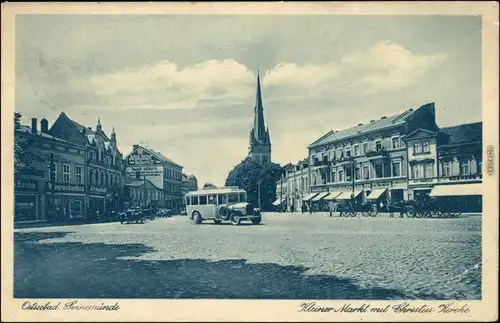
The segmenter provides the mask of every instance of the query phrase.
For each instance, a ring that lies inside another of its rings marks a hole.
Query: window
[[[360,180],[361,178],[361,174],[360,169],[358,166],[355,170],[355,180]]]
[[[443,161],[442,164],[442,173],[441,175],[445,177],[451,176],[451,161]]]
[[[430,178],[434,177],[433,174],[433,164],[431,163],[425,163],[423,166],[424,178]]]
[[[477,165],[478,169],[478,173],[481,174],[482,174],[482,160],[478,160],[477,164],[478,166]]]
[[[423,152],[426,153],[430,152],[430,146],[428,141],[424,141],[423,144]]]
[[[247,194],[243,193],[240,193],[239,197],[239,201],[242,202],[246,202],[246,197],[245,195]]]
[[[369,180],[370,178],[370,169],[369,165],[366,165],[362,167],[363,179],[365,180]]]
[[[375,142],[375,150],[377,151],[382,149],[382,140],[380,139],[376,139]]]
[[[338,179],[339,177],[339,182],[343,182],[344,180],[343,175],[343,171],[341,170],[339,170]]]
[[[70,182],[70,165],[67,164],[63,164],[63,182]]]
[[[420,143],[415,143],[413,147],[413,152],[414,154],[418,154],[422,153],[422,143],[418,142]]]
[[[412,165],[412,175],[413,179],[417,179],[420,178],[420,165],[416,164],[418,165]]]
[[[368,142],[364,142],[363,145],[363,154],[366,154],[368,151],[369,147],[368,144],[369,146]]]
[[[236,193],[233,193],[229,194],[228,202],[231,203],[237,203],[238,201],[238,194]]]
[[[335,183],[336,181],[336,170],[334,170],[331,175],[331,182]]]
[[[351,167],[347,167],[345,170],[345,180],[347,181],[351,181],[351,175],[352,171]]]
[[[359,145],[354,145],[354,156],[359,156],[360,154],[360,149]]]
[[[382,178],[383,176],[383,165],[381,164],[375,164],[375,177],[378,178]]]
[[[88,178],[90,179],[88,180],[90,185],[93,185],[93,181],[94,177],[93,178],[93,173],[92,169],[89,169]]]
[[[75,179],[76,183],[81,184],[82,182],[82,167],[80,166],[76,166],[75,169]]]
[[[348,145],[345,149],[345,157],[347,158],[351,157],[351,147],[349,146]]]
[[[209,195],[208,198],[208,204],[213,204],[214,206],[217,202],[216,195]]]
[[[395,177],[400,177],[401,175],[401,161],[393,161],[392,164],[392,176]]]
[[[460,174],[463,175],[470,175],[470,162],[468,159],[467,161],[461,160],[460,163]]]
[[[387,178],[390,177],[391,177],[391,164],[389,163],[383,163],[383,177]]]
[[[227,199],[226,195],[218,195],[218,204],[227,204]]]
[[[400,147],[400,137],[392,137],[392,149],[399,149]]]
[[[104,178],[104,172],[101,172],[100,175],[100,185],[105,185]]]
[[[135,176],[138,181],[141,177],[140,174],[140,171],[136,171],[136,172]]]

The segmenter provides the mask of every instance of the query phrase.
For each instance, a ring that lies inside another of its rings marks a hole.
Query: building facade
[[[305,159],[294,165],[290,163],[283,167],[283,174],[280,180],[276,184],[276,194],[277,198],[274,205],[288,211],[294,210],[297,211],[301,209],[303,202],[302,197],[309,193],[309,176],[307,159]]]
[[[438,128],[435,122],[435,108],[434,103],[429,103],[415,110],[411,109],[389,117],[384,116],[377,120],[339,131],[331,131],[314,142],[309,147],[309,172],[310,192],[339,192],[344,197],[352,194],[364,200],[371,192],[377,191],[378,198],[393,201],[408,199],[408,154],[405,139],[406,135],[418,129],[436,132]]]
[[[160,202],[164,200],[164,191],[160,188],[153,184],[150,180],[139,179],[134,179],[125,177],[124,184],[124,196],[125,204],[129,206],[148,206],[150,205],[155,206],[160,204]]]
[[[115,131],[113,130],[110,137],[105,134],[99,119],[94,131],[91,127],[84,126],[71,119],[63,112],[62,112],[52,126],[49,131],[51,135],[68,141],[82,148],[85,152],[85,165],[83,171],[83,175],[86,184],[84,192],[86,195],[86,205],[87,215],[92,218],[97,216],[98,213],[103,214],[109,211],[117,211],[123,207],[123,158],[122,154],[117,147],[117,140]]]
[[[193,175],[182,174],[182,197],[184,197],[188,192],[193,191],[197,191],[198,189],[198,183],[196,177]]]
[[[15,122],[14,140],[16,145],[20,145],[20,151],[15,153],[22,155],[15,158],[20,158],[20,163],[14,166],[18,168],[14,176],[14,193],[15,197],[14,218],[15,222],[34,221],[66,221],[72,219],[82,219],[86,213],[86,179],[84,175],[86,160],[86,148],[54,136],[49,133],[48,122],[45,118],[41,120],[39,129],[37,119],[33,117],[31,127],[22,125],[19,122]],[[54,165],[55,177],[51,180],[49,176],[49,167],[52,159]]]
[[[266,129],[264,121],[264,116],[262,98],[260,83],[259,71],[257,72],[257,79],[256,98],[254,110],[254,118],[253,127],[250,132],[249,141],[249,156],[264,164],[271,162],[271,144],[269,132],[269,129]]]
[[[125,159],[125,170],[126,176],[138,180],[148,180],[154,185],[163,191],[163,201],[159,202],[159,206],[173,210],[175,212],[179,212],[182,204],[182,169],[183,167],[162,154],[150,148],[140,145],[134,145],[132,152],[127,155]]]

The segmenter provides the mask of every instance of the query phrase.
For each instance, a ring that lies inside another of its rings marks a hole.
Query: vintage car
[[[205,188],[201,190],[187,193],[184,198],[186,206],[186,212],[189,218],[196,224],[200,224],[206,220],[211,220],[217,224],[230,221],[234,225],[238,225],[243,221],[251,221],[252,224],[260,224],[262,217],[260,210],[247,202],[247,196],[245,191],[241,189],[233,187],[225,187],[223,188]]]

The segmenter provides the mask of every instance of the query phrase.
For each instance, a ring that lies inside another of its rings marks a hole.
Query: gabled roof
[[[163,161],[175,165],[179,167],[183,167],[183,166],[173,161],[169,158],[165,156],[161,153],[152,149],[141,145],[137,145],[136,149],[133,149],[131,153],[130,153],[125,157],[127,157],[131,154],[136,150],[140,148],[145,151],[146,151]]]
[[[405,140],[411,139],[414,137],[427,137],[436,136],[437,134],[438,133],[430,130],[419,128],[417,129],[416,129],[405,136],[404,137]],[[421,136],[416,136],[419,135]]]
[[[319,146],[324,144],[340,140],[370,132],[389,127],[404,124],[407,119],[414,113],[414,109],[410,109],[398,114],[387,117],[383,117],[380,119],[370,122],[338,131],[330,131],[326,134],[311,144],[310,144],[308,148]]]
[[[74,146],[78,146],[77,145],[73,143],[58,137],[39,131],[35,134],[32,133],[31,128],[30,126],[20,125],[18,129],[15,129],[16,132],[21,132],[30,134],[53,140],[70,145]]]
[[[482,142],[482,122],[477,122],[475,123],[464,124],[453,126],[445,127],[441,128],[439,132],[440,136],[440,143],[443,145],[452,145],[468,143],[477,142]]]

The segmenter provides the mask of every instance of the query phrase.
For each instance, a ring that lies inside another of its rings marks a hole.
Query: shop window
[[[69,211],[70,211],[69,217],[72,218],[81,218],[83,215],[83,204],[81,200],[73,200],[71,201],[70,202],[70,207]]]
[[[478,160],[478,167],[477,165],[478,169],[478,173],[481,174],[482,174],[482,160]]]
[[[392,176],[395,177],[400,177],[401,175],[401,161],[393,161],[392,164]]]
[[[15,205],[14,209],[15,217],[15,221],[29,221],[36,220],[36,211],[37,205],[36,201],[37,201],[36,195],[25,195],[15,194]]]
[[[63,182],[67,182],[66,183],[70,182],[70,165],[68,164],[63,164]]]
[[[76,183],[81,184],[82,182],[82,167],[80,166],[75,166],[75,179]]]

